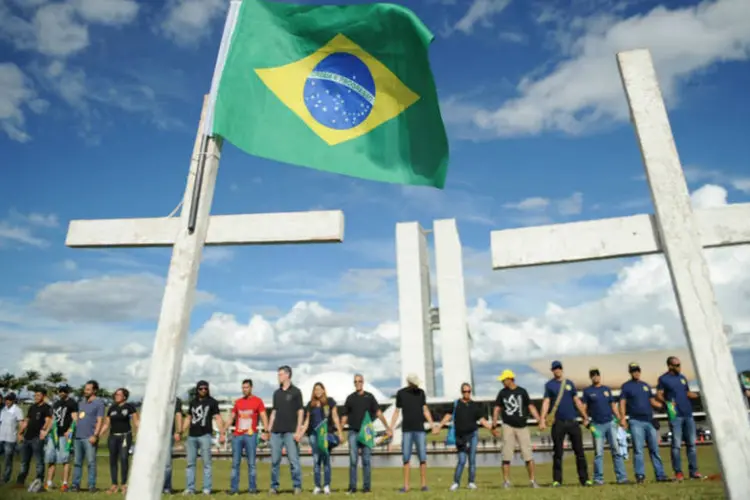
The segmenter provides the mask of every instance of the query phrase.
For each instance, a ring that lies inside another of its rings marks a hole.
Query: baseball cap
[[[637,362],[631,362],[629,365],[629,372],[632,373],[636,371],[641,371],[641,368]]]
[[[71,392],[71,388],[70,386],[66,384],[63,384],[58,387],[58,392],[60,393],[64,393],[68,394]]]
[[[407,383],[415,386],[419,386],[421,383],[421,381],[419,377],[416,373],[409,373],[406,378]]]
[[[557,360],[551,362],[551,370],[560,369],[564,368],[563,367],[561,362]]]
[[[515,375],[513,371],[508,369],[505,369],[497,379],[498,380],[502,382],[503,381],[507,379],[515,379]]]

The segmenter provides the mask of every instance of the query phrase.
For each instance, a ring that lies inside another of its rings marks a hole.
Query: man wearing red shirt
[[[243,397],[237,399],[232,410],[232,418],[234,422],[234,429],[232,445],[233,458],[232,465],[230,494],[237,494],[239,489],[240,466],[242,458],[242,451],[245,450],[248,465],[249,493],[257,493],[256,476],[256,450],[258,442],[258,419],[262,420],[264,432],[269,432],[268,419],[263,401],[259,397],[252,395],[252,380],[247,379],[242,382],[242,389]]]

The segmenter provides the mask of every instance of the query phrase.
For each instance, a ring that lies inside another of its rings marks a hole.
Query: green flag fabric
[[[329,454],[328,429],[327,421],[324,419],[315,429],[318,450],[327,456]]]
[[[673,421],[677,416],[677,412],[676,408],[675,403],[670,401],[666,403],[666,408],[669,421]]]
[[[361,424],[360,431],[358,437],[358,442],[369,448],[373,448],[375,444],[374,435],[375,437],[374,427],[369,411],[366,411],[363,420]]]
[[[216,95],[212,132],[250,154],[290,164],[376,181],[443,188],[448,166],[448,144],[429,61],[428,48],[434,36],[413,12],[402,6],[384,3],[349,5],[302,5],[261,0],[244,0],[240,8]]]

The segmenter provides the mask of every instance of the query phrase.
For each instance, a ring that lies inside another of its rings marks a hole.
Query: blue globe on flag
[[[316,121],[329,128],[343,130],[354,128],[364,122],[371,112],[375,102],[376,94],[375,82],[367,65],[355,55],[344,52],[336,52],[326,57],[317,64],[306,80],[304,87],[304,102],[309,112]]]

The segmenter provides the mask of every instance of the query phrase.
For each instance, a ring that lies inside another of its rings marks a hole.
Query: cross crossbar
[[[344,235],[344,214],[341,210],[258,214],[220,215],[210,217],[205,244],[209,246],[278,244],[289,243],[325,243],[342,242]],[[127,219],[78,220],[71,221],[67,234],[66,245],[73,248],[92,248],[165,247],[172,246],[183,224],[181,218],[133,218]]]
[[[650,213],[625,217],[512,229],[491,231],[492,266],[494,270],[502,269],[646,255],[660,253],[663,249],[655,216]],[[705,249],[750,243],[750,202],[700,210],[694,213],[701,244]]]

